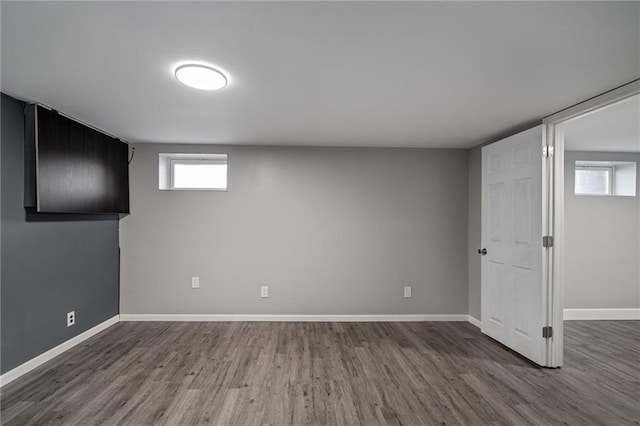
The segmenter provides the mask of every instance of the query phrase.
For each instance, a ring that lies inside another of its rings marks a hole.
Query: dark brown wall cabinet
[[[25,119],[25,134],[27,141],[25,149],[25,207],[35,208],[37,212],[58,213],[129,213],[128,145],[107,135],[39,105],[27,105]]]

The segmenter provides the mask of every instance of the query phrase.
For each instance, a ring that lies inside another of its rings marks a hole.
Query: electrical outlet
[[[75,311],[70,311],[72,312],[67,313],[67,327],[73,326],[75,323]]]
[[[411,298],[412,296],[412,287],[410,286],[405,286],[404,289],[404,297],[407,298]]]
[[[268,286],[261,286],[261,298],[268,298]]]
[[[193,289],[197,289],[201,287],[200,286],[199,277],[192,277],[192,280],[191,285]]]

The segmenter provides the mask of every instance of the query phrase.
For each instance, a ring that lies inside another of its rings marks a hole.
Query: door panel
[[[490,225],[490,229],[491,241],[495,243],[499,243],[503,241],[503,233],[504,229],[503,222],[503,216],[504,210],[503,206],[504,192],[504,184],[498,183],[490,186],[490,201],[489,205]]]
[[[531,333],[531,330],[529,314],[530,310],[529,301],[529,291],[532,285],[531,279],[532,277],[532,273],[530,269],[514,267],[514,301],[515,311],[519,314],[514,316],[514,330],[525,337],[530,337]]]
[[[531,212],[532,208],[531,203],[532,182],[531,179],[522,179],[514,182],[514,196],[515,218],[515,224],[514,228],[515,236],[515,243],[519,245],[531,246]]]
[[[490,319],[494,322],[502,326],[503,322],[502,308],[503,306],[503,293],[502,289],[504,281],[504,265],[496,262],[489,262],[488,266],[489,270],[490,281],[489,285],[490,289]]]
[[[545,324],[546,308],[543,304],[544,291],[542,268],[542,236],[543,190],[542,183],[544,132],[542,125],[484,147],[482,153],[482,242],[488,253],[482,257],[482,331],[499,342],[537,363],[544,366],[546,358],[546,344],[542,334],[542,328]]]

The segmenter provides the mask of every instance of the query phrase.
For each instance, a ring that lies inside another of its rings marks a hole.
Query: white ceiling
[[[41,102],[132,142],[165,142],[422,147],[470,147],[590,97],[640,77],[640,2],[150,2],[2,2],[1,91],[20,98]],[[199,92],[176,83],[171,67],[184,60],[199,60],[217,65],[230,73],[231,84],[220,92]]]
[[[565,149],[573,151],[636,152],[640,152],[640,95],[636,95],[623,101],[565,123]]]

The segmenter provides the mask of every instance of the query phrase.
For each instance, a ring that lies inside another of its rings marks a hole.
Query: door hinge
[[[543,157],[545,158],[549,158],[553,157],[554,153],[554,147],[552,146],[544,146],[543,149]]]
[[[546,326],[542,328],[542,334],[543,338],[547,339],[553,337],[553,328],[550,326]]]
[[[542,244],[544,248],[548,248],[553,247],[554,243],[554,239],[553,236],[543,236]]]

